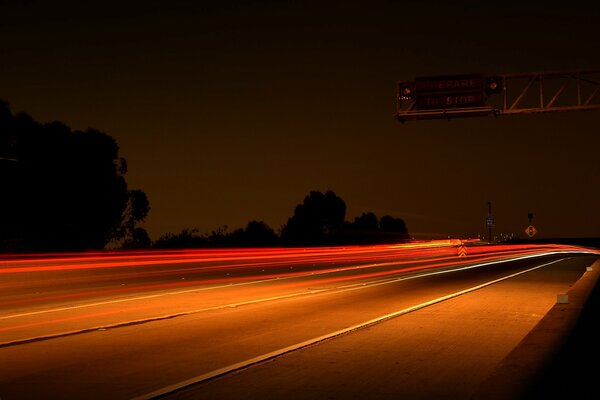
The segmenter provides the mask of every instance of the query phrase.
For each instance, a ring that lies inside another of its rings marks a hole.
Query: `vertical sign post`
[[[529,222],[529,226],[526,228],[525,233],[531,238],[537,233],[537,229],[532,225],[533,215],[533,213],[529,213],[528,216]]]
[[[492,214],[492,210],[491,201],[488,201],[488,214],[486,220],[486,225],[488,229],[488,242],[492,244],[493,239],[492,234],[492,229],[494,226],[494,218]]]

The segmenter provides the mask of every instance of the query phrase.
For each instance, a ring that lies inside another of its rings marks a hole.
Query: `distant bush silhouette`
[[[169,233],[164,234],[157,239],[153,244],[153,247],[165,249],[171,248],[190,248],[207,247],[208,243],[208,240],[206,236],[198,234],[198,228],[194,228],[192,229],[184,229],[177,234]]]
[[[118,242],[138,240],[143,236],[137,225],[145,220],[150,208],[148,199],[142,190],[128,190],[126,179],[127,165],[125,160],[119,157],[119,147],[112,137],[98,130],[74,131],[61,122],[39,123],[25,113],[12,114],[7,103],[0,102],[0,169],[3,187],[0,199],[0,248],[12,251],[53,251],[102,249],[111,241]]]
[[[351,228],[362,231],[377,231],[379,228],[379,222],[377,216],[371,212],[367,212],[369,213],[364,213],[359,216],[355,218],[354,222],[351,224]]]
[[[403,219],[391,217],[387,215],[382,217],[379,222],[379,229],[382,235],[381,236],[382,241],[387,243],[391,242],[406,241],[410,239],[410,236],[406,225]]]
[[[234,246],[245,247],[271,247],[279,245],[279,237],[274,230],[262,221],[252,221],[247,224],[246,229],[238,229],[232,232],[229,236],[229,243]]]
[[[222,226],[208,234],[199,234],[198,228],[190,229],[183,229],[180,233],[176,234],[167,233],[161,236],[158,240],[153,243],[153,247],[158,248],[189,248],[212,247],[273,247],[279,245],[279,237],[274,230],[262,221],[250,221],[245,228],[241,228],[229,233],[226,226]]]
[[[346,223],[343,229],[339,231],[337,242],[343,244],[366,244],[389,243],[395,243],[407,241],[410,239],[406,225],[402,219],[389,216],[385,216],[380,219],[372,212],[368,212],[362,214],[354,219],[353,223]]]

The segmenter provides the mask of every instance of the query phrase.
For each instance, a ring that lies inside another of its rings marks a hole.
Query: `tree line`
[[[402,219],[386,215],[379,218],[372,212],[366,212],[357,217],[351,222],[345,220],[346,212],[346,203],[331,190],[324,193],[317,191],[312,191],[296,206],[292,215],[278,232],[261,221],[251,221],[243,228],[228,232],[225,226],[209,233],[200,234],[198,229],[184,229],[177,234],[169,233],[163,235],[151,245],[160,248],[226,247],[325,246],[360,244],[395,243],[408,241],[410,238],[406,224]]]
[[[2,191],[0,195],[0,251],[8,252],[31,251],[41,252],[76,251],[107,248],[183,248],[206,247],[313,246],[399,242],[410,239],[404,220],[390,216],[377,217],[373,212],[363,213],[351,222],[346,220],[346,203],[332,191],[312,191],[295,208],[293,214],[277,232],[262,221],[251,220],[245,227],[229,231],[225,225],[209,233],[200,233],[197,228],[188,228],[176,233],[165,233],[153,242],[142,225],[151,209],[149,199],[141,189],[129,189],[126,179],[127,162],[119,153],[119,147],[115,139],[103,132],[93,129],[73,130],[62,122],[39,123],[25,112],[13,114],[8,104],[0,99],[0,176],[2,180]]]

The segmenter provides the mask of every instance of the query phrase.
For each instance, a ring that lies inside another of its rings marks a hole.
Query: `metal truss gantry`
[[[452,100],[467,94],[460,86],[456,85],[448,90],[436,94],[436,100],[447,98],[450,105],[445,107],[420,107],[430,94],[419,94],[419,85],[409,81],[399,82],[397,95],[398,105],[396,117],[401,122],[413,119],[447,119],[460,117],[491,116],[573,111],[600,110],[600,70],[590,70],[560,71],[492,75],[480,79],[483,93],[483,102],[474,106],[463,106]],[[445,78],[450,82],[453,77],[431,77],[433,83]],[[468,94],[476,93],[471,85]],[[483,77],[482,73],[472,76]]]

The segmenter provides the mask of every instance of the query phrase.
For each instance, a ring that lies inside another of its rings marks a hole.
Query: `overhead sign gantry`
[[[411,120],[483,116],[585,110],[600,110],[600,69],[594,70],[562,71],[491,75],[475,74],[418,77],[413,80],[398,82],[397,89],[398,108],[396,116],[400,122]]]

